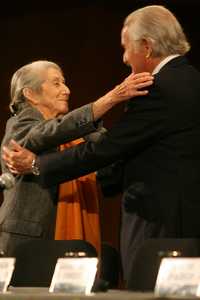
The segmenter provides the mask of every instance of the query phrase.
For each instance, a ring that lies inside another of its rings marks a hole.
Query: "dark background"
[[[50,2],[42,1],[28,1],[24,4],[20,1],[14,1],[5,3],[5,7],[0,9],[0,36],[1,40],[0,53],[1,62],[0,65],[0,88],[1,108],[0,139],[3,135],[6,121],[9,116],[8,105],[10,100],[9,93],[10,80],[13,73],[20,67],[25,64],[38,59],[45,59],[55,61],[63,68],[67,83],[71,90],[71,98],[70,100],[71,108],[74,108],[98,98],[124,78],[131,71],[122,63],[122,49],[120,43],[120,32],[125,16],[135,9],[146,5],[155,4],[163,4],[174,12],[182,24],[188,37],[192,44],[192,49],[188,56],[193,64],[200,68],[199,53],[200,34],[199,33],[199,18],[200,0],[176,0],[166,1],[122,0],[120,4],[113,3],[109,0],[105,1],[86,0],[56,1],[48,1]],[[105,125],[109,127],[122,111],[121,106],[117,107],[105,117]]]
[[[175,0],[167,1],[119,0],[119,4],[109,0],[105,1],[79,1],[75,0],[67,1],[28,1],[24,3],[17,1],[6,1],[0,11],[0,37],[1,41],[0,52],[0,100],[1,105],[0,116],[1,120],[0,125],[0,138],[2,139],[4,132],[6,121],[9,116],[8,105],[10,100],[9,93],[10,80],[13,73],[21,66],[34,60],[43,59],[51,60],[59,64],[63,69],[66,79],[67,84],[71,90],[70,107],[75,108],[96,99],[122,80],[131,71],[122,63],[122,49],[120,43],[120,33],[124,18],[135,9],[147,5],[156,4],[160,4],[164,5],[172,11],[177,16],[184,28],[192,47],[188,57],[195,66],[200,69],[199,51],[200,39],[199,29],[200,7],[200,0]],[[119,105],[110,112],[104,118],[105,124],[108,128],[113,124],[123,111],[123,105]]]

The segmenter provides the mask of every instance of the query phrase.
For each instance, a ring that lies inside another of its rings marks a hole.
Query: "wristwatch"
[[[31,168],[32,174],[36,175],[37,176],[41,175],[40,174],[40,170],[39,165],[37,159],[38,158],[34,158],[32,161]]]

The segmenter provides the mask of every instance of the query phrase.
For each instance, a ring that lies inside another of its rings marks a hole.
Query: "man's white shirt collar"
[[[165,65],[170,61],[176,57],[181,56],[178,54],[174,54],[176,55],[172,55],[168,56],[159,63],[155,68],[152,73],[152,75],[154,75],[158,73],[164,65]]]

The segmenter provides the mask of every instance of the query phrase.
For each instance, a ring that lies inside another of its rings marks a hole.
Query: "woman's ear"
[[[37,104],[37,100],[35,96],[35,94],[33,90],[27,87],[25,87],[22,92],[24,97],[32,104],[35,105]]]

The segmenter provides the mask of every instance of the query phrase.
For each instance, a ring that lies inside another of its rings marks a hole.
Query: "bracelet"
[[[36,176],[40,175],[40,171],[39,166],[37,163],[37,161],[35,157],[32,161],[31,168],[32,174],[36,175]]]

